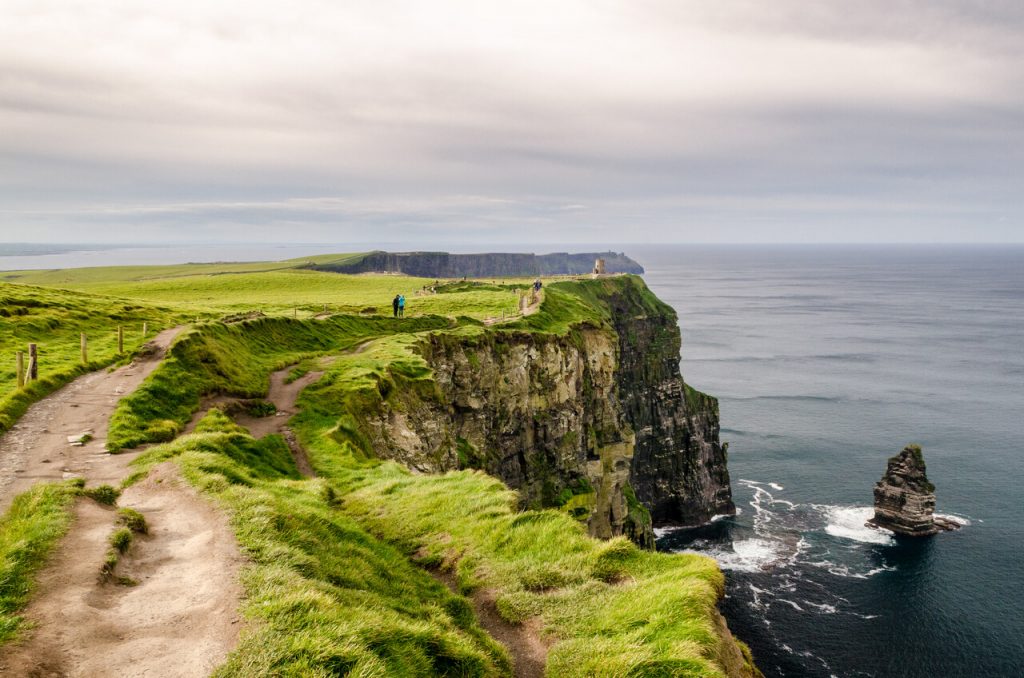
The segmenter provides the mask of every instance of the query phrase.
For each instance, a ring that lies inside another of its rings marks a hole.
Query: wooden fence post
[[[147,337],[148,333],[148,324],[147,322],[143,322],[142,329],[142,336],[144,340]]]
[[[38,380],[38,361],[37,344],[33,343],[28,344],[29,352],[29,361],[28,372],[26,381],[33,381]]]
[[[16,356],[16,361],[17,383],[19,389],[25,387],[25,376],[24,351],[17,351]]]
[[[86,335],[83,331],[80,335],[80,341],[81,361],[84,365],[88,363],[87,350],[87,339]]]
[[[123,354],[123,326],[119,325],[117,331],[117,354]]]

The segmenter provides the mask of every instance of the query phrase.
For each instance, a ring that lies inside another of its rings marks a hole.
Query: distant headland
[[[363,273],[397,273],[419,277],[448,278],[513,277],[559,275],[580,275],[592,272],[597,259],[604,259],[605,272],[643,274],[645,268],[623,253],[608,252],[586,253],[554,253],[539,255],[531,253],[500,253],[454,254],[443,252],[397,252],[373,251],[357,257],[350,257],[342,261],[320,263],[312,261],[301,268],[350,274]]]

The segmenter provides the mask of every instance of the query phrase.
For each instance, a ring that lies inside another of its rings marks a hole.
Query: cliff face
[[[586,522],[592,534],[604,538],[624,534],[644,545],[653,546],[652,522],[697,525],[720,513],[734,513],[724,450],[718,440],[717,401],[686,387],[679,373],[679,333],[674,311],[654,299],[639,280],[624,278],[591,285],[609,313],[610,323],[581,322],[564,334],[521,330],[494,330],[468,335],[438,333],[427,336],[418,348],[434,373],[434,394],[410,394],[366,417],[366,429],[378,454],[399,460],[413,468],[431,472],[470,467],[483,469],[519,491],[525,506],[560,507]]]
[[[606,272],[643,274],[644,268],[623,253],[557,253],[542,255],[527,253],[450,254],[445,252],[410,252],[404,253],[372,252],[357,262],[340,264],[310,264],[307,268],[352,274],[373,272],[398,273],[419,277],[436,278],[486,277],[491,278],[548,275],[578,275],[592,272],[596,257],[605,258]]]
[[[726,447],[719,442],[719,413],[717,400],[693,389],[684,383],[679,367],[681,340],[676,314],[671,308],[659,302],[661,308],[638,315],[637,310],[644,301],[638,297],[644,292],[632,286],[624,286],[608,297],[612,320],[618,337],[620,362],[617,377],[623,414],[636,433],[635,452],[632,459],[632,485],[640,502],[650,510],[655,524],[697,525],[706,522],[715,514],[735,514],[727,466]]]

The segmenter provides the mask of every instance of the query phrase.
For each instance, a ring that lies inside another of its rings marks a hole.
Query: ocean
[[[717,558],[726,574],[727,595],[722,607],[733,632],[749,644],[765,676],[984,677],[1024,676],[1024,252],[1024,247],[775,247],[695,246],[629,249],[647,269],[647,284],[679,313],[683,342],[681,367],[687,382],[720,398],[722,439],[729,442],[729,467],[738,515],[694,530],[659,531],[658,547],[668,551],[697,551]],[[872,490],[891,457],[912,441],[921,444],[937,497],[937,512],[961,518],[964,528],[923,540],[898,540],[862,525],[871,514]]]
[[[722,439],[729,442],[729,464],[738,515],[695,530],[660,531],[658,547],[668,551],[697,551],[717,558],[726,575],[727,593],[722,608],[734,632],[749,645],[766,677],[1024,677],[1024,247],[617,246],[645,265],[648,285],[678,311],[683,339],[681,368],[687,382],[720,398]],[[940,513],[957,516],[966,524],[961,530],[918,541],[897,540],[862,525],[871,514],[872,489],[891,457],[910,441],[922,444]],[[78,250],[29,246],[0,249],[0,269],[229,260],[269,260],[366,247],[253,245]],[[606,249],[576,246],[540,247],[536,251]],[[471,251],[475,248],[435,246],[438,250]]]

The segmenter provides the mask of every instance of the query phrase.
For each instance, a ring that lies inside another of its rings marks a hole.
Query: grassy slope
[[[391,336],[358,355],[341,357],[326,376],[303,393],[293,426],[309,452],[313,465],[344,499],[343,510],[370,531],[427,565],[454,567],[462,590],[493,589],[500,613],[512,622],[539,615],[549,633],[559,640],[549,655],[549,676],[689,675],[702,676],[720,675],[714,660],[721,644],[713,625],[715,605],[724,582],[713,560],[694,555],[669,555],[643,552],[624,539],[601,542],[586,536],[581,525],[562,511],[516,511],[515,495],[498,481],[478,472],[465,471],[436,476],[414,475],[394,463],[375,463],[358,428],[358,412],[388,394],[431,387],[430,374],[421,358],[408,350],[411,340]]]
[[[511,675],[507,653],[476,625],[470,605],[406,559],[397,549],[374,537],[337,507],[338,499],[324,480],[299,480],[286,445],[277,435],[256,442],[215,410],[202,421],[194,433],[148,451],[134,463],[143,468],[176,457],[188,479],[228,509],[238,538],[251,563],[242,574],[246,595],[244,614],[252,620],[237,650],[213,675],[220,676],[386,677],[395,676],[486,676]]]
[[[24,625],[24,619],[16,613],[27,603],[33,585],[33,576],[42,566],[59,539],[66,531],[71,521],[71,507],[80,490],[80,485],[70,482],[56,483],[40,483],[15,498],[10,508],[0,519],[0,644],[10,641]]]
[[[340,355],[320,381],[304,391],[293,426],[306,446],[320,479],[308,481],[257,478],[246,459],[203,436],[187,436],[146,454],[150,461],[181,454],[190,480],[220,496],[229,490],[240,497],[224,495],[235,514],[240,541],[259,555],[266,546],[250,540],[281,539],[290,547],[273,546],[275,557],[256,567],[272,568],[245,578],[250,598],[270,603],[270,590],[287,603],[250,606],[248,613],[267,622],[272,633],[256,630],[224,670],[227,674],[260,673],[268,666],[283,666],[282,673],[317,666],[321,671],[334,660],[323,654],[343,641],[363,653],[363,640],[352,640],[331,610],[336,594],[317,573],[325,564],[362,573],[360,595],[380,596],[396,605],[395,592],[383,585],[399,560],[379,559],[364,551],[333,550],[321,544],[337,527],[311,532],[307,525],[342,524],[363,547],[394,549],[429,566],[454,567],[464,592],[481,587],[493,590],[501,613],[511,621],[538,616],[556,643],[549,657],[549,675],[721,676],[716,660],[721,642],[714,628],[715,603],[722,590],[722,576],[712,560],[694,555],[671,555],[642,552],[624,539],[602,542],[586,536],[578,522],[560,511],[515,512],[514,496],[501,483],[478,472],[466,471],[437,476],[412,475],[396,464],[378,462],[359,433],[359,410],[396,392],[434,388],[426,363],[412,350],[418,338],[404,331],[500,332],[465,324],[453,330],[422,327],[409,320],[391,325],[391,331],[362,352]],[[280,320],[251,323],[221,351],[215,345],[228,337],[209,326],[210,339],[189,348],[208,358],[207,382],[248,384],[265,378],[269,365],[286,357],[265,353],[289,342],[269,340],[271,330],[300,334],[316,323]],[[590,309],[576,318],[599,324],[606,312],[587,299],[591,283],[567,283],[548,290],[554,314],[528,319],[534,330],[566,331],[576,310]],[[357,325],[332,339],[339,347],[352,346],[375,333]],[[393,626],[366,628],[358,621],[358,633],[419,637]],[[410,584],[398,595],[404,607],[426,594]],[[161,370],[167,379],[184,378],[183,363],[168,362]],[[370,642],[365,666],[379,668],[385,660]],[[387,675],[429,675],[432,670],[408,667]],[[239,378],[236,369],[262,360],[263,367]],[[474,662],[466,675],[493,675],[492,670]],[[424,628],[432,633],[449,628],[431,619]],[[300,638],[299,645],[283,642],[280,637]],[[347,331],[358,332],[346,341],[339,337]]]
[[[124,327],[124,347],[127,354],[134,352],[145,340],[141,334],[143,322],[148,322],[149,339],[158,331],[184,321],[185,315],[166,306],[129,300],[38,287],[0,283],[0,432],[6,430],[24,411],[31,402],[51,392],[79,374],[108,365],[116,359],[116,332],[119,325]],[[23,391],[17,391],[15,355],[18,350],[25,351],[27,368],[27,345],[30,341],[38,344],[40,380]],[[80,358],[80,332],[85,332],[88,339],[88,364],[82,365]]]
[[[201,396],[217,392],[243,397],[258,397],[266,394],[270,372],[311,356],[344,351],[369,338],[390,334],[400,330],[415,331],[449,326],[451,320],[436,316],[402,319],[375,317],[336,316],[322,321],[297,321],[284,318],[263,318],[231,325],[216,323],[204,324],[178,339],[159,368],[132,394],[122,399],[112,417],[108,435],[108,449],[114,451],[148,442],[160,442],[174,437],[189,420],[199,405]]]

